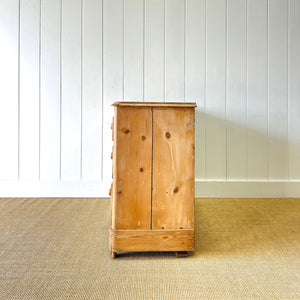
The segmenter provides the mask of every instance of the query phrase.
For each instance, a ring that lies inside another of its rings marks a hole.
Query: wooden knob
[[[111,123],[111,129],[113,129],[113,123]]]
[[[109,196],[111,196],[111,187],[109,190]]]
[[[113,158],[113,152],[111,152],[111,156],[110,156],[112,160]]]

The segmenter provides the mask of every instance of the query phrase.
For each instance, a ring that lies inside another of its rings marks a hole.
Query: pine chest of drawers
[[[176,251],[177,255],[184,254],[194,250],[194,129],[195,103],[158,103],[136,102],[115,102],[114,107],[114,120],[112,125],[114,146],[112,154],[113,164],[113,181],[111,191],[111,215],[110,248],[113,259],[117,252],[162,251]]]

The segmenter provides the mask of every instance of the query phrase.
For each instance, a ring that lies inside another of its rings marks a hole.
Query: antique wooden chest
[[[114,146],[112,154],[113,164],[113,181],[111,189],[111,215],[110,248],[113,259],[117,252],[162,251],[175,251],[178,256],[185,255],[194,250],[194,129],[195,103],[164,103],[130,102],[115,102],[114,107],[114,120],[112,125]]]

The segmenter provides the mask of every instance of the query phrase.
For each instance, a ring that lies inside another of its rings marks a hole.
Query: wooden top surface
[[[196,107],[197,105],[196,103],[186,102],[116,102],[111,105],[116,106],[132,106],[151,107]]]

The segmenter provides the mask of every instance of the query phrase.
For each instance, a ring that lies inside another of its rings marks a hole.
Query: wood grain
[[[123,107],[121,108],[115,107],[114,135],[113,172],[113,212],[114,212],[112,225],[114,229],[150,229],[151,217],[151,168],[152,146],[152,117],[151,108],[145,107]]]
[[[152,228],[156,229],[193,228],[194,224],[194,108],[175,108],[171,109],[165,108],[153,108],[153,180],[152,203]]]
[[[110,229],[110,240],[111,242],[110,247],[112,251],[119,252],[123,252],[132,251],[136,252],[143,251],[194,251],[194,230],[191,229],[187,230],[186,229],[180,230],[114,230]]]

